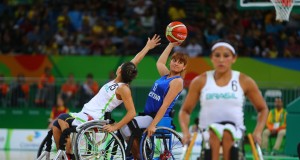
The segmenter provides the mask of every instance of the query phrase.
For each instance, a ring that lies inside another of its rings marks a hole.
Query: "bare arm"
[[[165,75],[169,73],[169,70],[166,65],[169,55],[174,47],[175,45],[175,43],[169,43],[168,45],[160,56],[158,60],[157,61],[156,65],[159,73],[161,77],[162,76]]]
[[[159,43],[161,39],[160,36],[155,34],[151,39],[149,37],[148,40],[145,46],[131,61],[133,63],[137,66],[144,57],[148,52],[150,50],[161,44],[162,43]]]
[[[120,128],[128,123],[136,116],[136,112],[133,101],[131,94],[130,88],[126,85],[122,85],[116,90],[116,94],[120,95],[120,96],[122,99],[127,112],[126,114],[119,122],[112,126],[110,125],[105,125],[104,129],[105,129],[110,132],[120,129]]]
[[[261,143],[261,135],[263,130],[265,126],[269,111],[266,103],[262,96],[260,91],[257,85],[253,79],[243,74],[240,75],[240,80],[242,87],[244,90],[245,94],[251,102],[258,113],[258,117],[257,122],[255,129],[253,133],[253,136],[256,141],[256,142]]]
[[[165,114],[167,109],[170,105],[172,102],[180,92],[183,88],[183,80],[180,78],[176,78],[170,82],[170,87],[166,96],[163,101],[162,105],[156,115],[154,119],[151,123],[149,127],[148,128],[148,136],[152,135],[155,131],[155,127]]]
[[[188,93],[179,113],[179,121],[183,134],[183,143],[185,143],[186,144],[189,140],[190,136],[189,129],[190,116],[192,112],[195,107],[198,100],[199,100],[201,89],[202,89],[204,85],[206,80],[206,76],[202,75],[200,75],[193,79],[189,87],[189,89]]]

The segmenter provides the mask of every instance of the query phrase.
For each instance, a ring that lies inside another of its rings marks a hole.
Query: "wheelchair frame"
[[[82,159],[81,155],[79,152],[79,147],[80,139],[87,133],[91,133],[88,131],[97,129],[113,137],[108,143],[106,147],[110,148],[112,144],[112,151],[113,153],[120,147],[121,152],[122,156],[122,160],[126,160],[128,154],[126,151],[130,151],[132,146],[127,144],[125,152],[125,142],[122,137],[119,133],[108,132],[101,130],[104,124],[109,124],[110,120],[92,120],[75,127],[69,128],[63,131],[62,135],[60,139],[60,145],[57,151],[53,160],[58,160],[63,158],[68,159],[66,154],[65,149],[66,138],[72,133],[73,133],[71,140],[72,148],[76,159]],[[172,143],[171,139],[174,137],[178,139],[178,143],[179,141],[183,148],[183,145],[181,141],[181,137],[176,131],[171,128],[175,128],[171,124],[167,125],[162,123],[166,121],[166,119],[163,118],[157,127],[157,132],[151,137],[156,137],[160,136],[159,138],[163,141],[164,145],[164,153],[168,152],[170,156],[173,155],[174,160],[174,156],[170,147]],[[42,160],[43,158],[50,159],[51,152],[52,146],[52,140],[53,134],[51,129],[41,144],[37,156],[37,160]],[[142,142],[145,141],[147,136],[145,132],[142,137],[140,148],[140,152],[144,159],[149,159],[148,155],[146,154],[146,150],[141,149],[143,148],[142,144],[146,144]],[[90,144],[94,143],[91,138],[90,141],[86,143],[87,147],[94,147]],[[104,154],[105,150],[101,150],[100,156]],[[166,144],[167,140],[170,143]],[[168,122],[171,118],[167,120]],[[44,147],[46,149],[43,151]],[[111,156],[114,156],[112,153]],[[88,152],[90,152],[88,148]]]
[[[159,159],[165,160],[166,159],[180,159],[182,149],[184,146],[182,142],[182,137],[172,128],[176,128],[172,125],[172,118],[170,117],[163,117],[159,123],[157,125],[155,133],[150,137],[147,136],[147,133],[144,133],[140,142],[140,150],[141,158],[142,160]]]
[[[115,133],[111,132],[110,133],[102,130],[103,125],[107,124],[111,121],[107,120],[92,120],[75,127],[69,128],[64,130],[61,136],[59,143],[59,148],[54,157],[53,160],[57,160],[62,159],[62,158],[67,159],[67,154],[66,156],[65,147],[66,139],[71,133],[75,133],[72,136],[72,149],[77,160],[78,159],[82,159],[79,154],[78,151],[79,151],[78,144],[79,139],[84,135],[87,130],[96,128],[96,127],[104,133],[111,135],[115,141],[117,141],[121,150],[123,157],[122,159],[124,160],[126,159],[123,145],[120,141],[118,137]],[[53,134],[52,130],[49,130],[47,135],[42,142],[39,148],[37,156],[37,160],[41,160],[44,158],[48,160],[50,158],[52,146],[52,140]]]

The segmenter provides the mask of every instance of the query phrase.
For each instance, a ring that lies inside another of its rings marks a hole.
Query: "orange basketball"
[[[166,31],[166,37],[169,41],[173,43],[173,42],[177,42],[181,43],[186,39],[187,35],[188,32],[186,27],[183,23],[178,21],[173,21],[175,22],[172,22],[167,26]]]

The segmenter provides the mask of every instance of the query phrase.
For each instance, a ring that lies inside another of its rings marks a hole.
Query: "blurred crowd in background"
[[[134,55],[145,45],[147,38],[156,33],[163,37],[163,45],[167,45],[167,41],[164,37],[165,28],[171,21],[181,21],[187,26],[189,34],[187,39],[182,45],[175,48],[174,50],[187,53],[190,57],[209,56],[210,48],[213,43],[222,39],[230,42],[235,48],[239,56],[274,58],[289,58],[300,57],[300,16],[292,14],[289,22],[281,23],[275,21],[275,10],[239,10],[235,0],[222,1],[214,0],[88,0],[2,0],[0,4],[0,54],[7,55],[41,54],[46,55],[78,55],[82,56],[95,55]],[[49,107],[53,106],[57,97],[61,98],[69,106],[81,107],[96,94],[100,86],[93,78],[93,74],[87,74],[85,83],[76,83],[73,73],[66,77],[66,82],[58,85],[55,81],[55,77],[50,72],[50,68],[46,68],[44,73],[35,83],[27,84],[24,75],[20,74],[8,83],[4,75],[0,73],[0,106],[38,106]],[[161,53],[158,49],[149,53],[153,55]],[[108,79],[114,77],[113,72]]]
[[[57,101],[62,101],[63,104],[69,107],[77,107],[81,108],[87,102],[96,94],[97,94],[101,86],[94,78],[92,73],[88,73],[85,79],[82,83],[78,82],[71,72],[63,82],[61,78],[58,82],[51,72],[51,68],[46,67],[43,74],[36,80],[35,78],[34,81],[30,80],[22,74],[20,74],[12,80],[8,81],[4,75],[0,73],[0,107],[37,107],[48,108],[56,105]],[[114,79],[115,75],[112,71],[108,77],[107,81]]]
[[[209,55],[209,51],[212,44],[216,41],[221,39],[230,41],[234,46],[240,56],[261,57],[266,57],[270,58],[283,57],[289,58],[294,57],[300,57],[300,18],[296,15],[291,15],[289,23],[280,23],[275,21],[275,9],[263,10],[238,10],[237,5],[235,0],[222,1],[213,0],[112,0],[8,0],[2,0],[0,4],[0,54],[35,54],[58,55],[125,55],[134,54],[144,46],[147,37],[157,33],[163,36],[166,26],[172,21],[181,21],[187,25],[189,32],[187,40],[179,47],[176,50],[185,52],[192,57],[203,56]],[[159,52],[150,54],[158,54]]]

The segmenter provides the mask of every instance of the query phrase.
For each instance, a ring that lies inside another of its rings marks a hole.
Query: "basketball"
[[[178,21],[173,21],[175,22],[171,22],[166,28],[166,38],[167,38],[169,42],[174,43],[172,42],[177,42],[181,43],[186,39],[187,35],[188,32],[186,27],[183,23]]]

